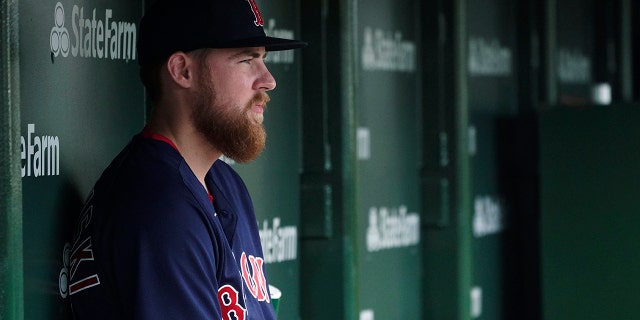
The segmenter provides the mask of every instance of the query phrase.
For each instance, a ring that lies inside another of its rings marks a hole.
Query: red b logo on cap
[[[259,10],[255,0],[247,0],[249,3],[252,11],[255,17],[255,18],[254,22],[256,26],[264,26],[264,20]]]

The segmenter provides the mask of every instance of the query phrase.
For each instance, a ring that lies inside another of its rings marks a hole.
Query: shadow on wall
[[[36,180],[30,177],[23,178],[23,230],[24,252],[24,268],[25,272],[24,285],[25,319],[72,319],[72,315],[69,297],[70,261],[73,233],[84,202],[82,195],[88,191],[82,190],[70,180],[66,173],[70,172],[61,167],[61,175],[56,177],[46,177]],[[47,192],[47,190],[56,190],[56,192]]]

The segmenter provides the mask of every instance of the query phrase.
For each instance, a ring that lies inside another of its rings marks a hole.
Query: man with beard
[[[96,183],[82,212],[74,237],[70,263],[70,291],[73,313],[79,319],[275,319],[265,273],[257,223],[249,195],[241,179],[230,166],[217,159],[224,155],[238,162],[254,160],[264,147],[266,135],[262,124],[264,111],[269,100],[267,93],[277,85],[263,61],[267,51],[292,49],[304,46],[303,42],[266,36],[263,30],[264,20],[254,0],[160,0],[145,13],[140,25],[137,57],[151,112],[146,126],[113,161]]]

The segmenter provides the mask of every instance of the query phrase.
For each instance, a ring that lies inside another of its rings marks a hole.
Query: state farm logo
[[[64,8],[59,1],[56,5],[54,12],[54,20],[55,24],[51,31],[50,40],[51,52],[53,52],[56,57],[61,53],[63,57],[67,57],[69,52],[69,35],[68,31],[64,26]]]
[[[50,49],[54,57],[68,57],[68,56],[97,59],[124,60],[136,60],[136,46],[137,28],[135,23],[113,19],[113,9],[106,9],[100,13],[96,8],[90,9],[73,5],[71,13],[70,28],[65,23],[66,16],[63,4],[59,1],[54,7],[54,25],[51,30],[50,37]]]

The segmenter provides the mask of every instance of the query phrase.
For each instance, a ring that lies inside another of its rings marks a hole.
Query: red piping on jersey
[[[147,126],[146,125],[141,133],[143,137],[152,139],[160,141],[167,143],[175,149],[175,150],[179,152],[179,151],[176,145],[168,138],[167,137],[160,134],[154,132]]]
[[[168,138],[167,137],[160,134],[154,132],[147,126],[145,126],[142,131],[142,133],[141,133],[143,137],[152,139],[160,141],[167,143],[177,151],[179,152],[179,151],[176,145]],[[208,196],[211,202],[213,203],[213,196],[209,193],[208,192]]]

